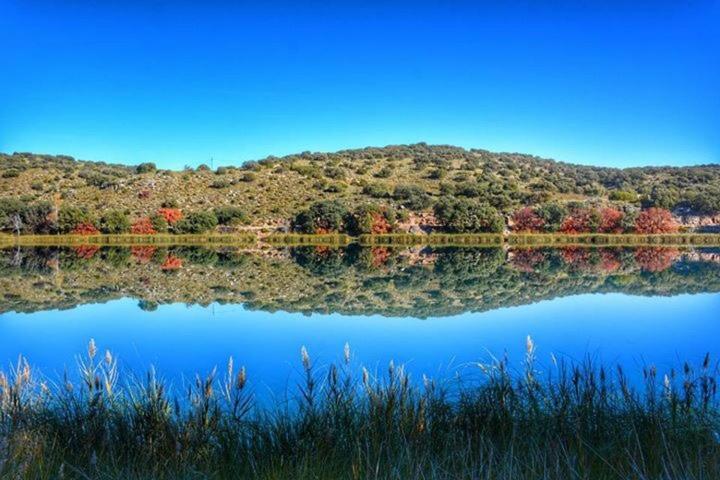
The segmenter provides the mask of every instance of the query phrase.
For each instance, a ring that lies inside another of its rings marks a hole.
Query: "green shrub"
[[[398,185],[393,192],[393,198],[405,207],[415,211],[420,211],[429,207],[432,201],[429,195],[420,187],[416,185]]]
[[[111,210],[102,215],[99,222],[99,229],[102,233],[111,234],[120,234],[127,233],[130,229],[131,223],[127,214],[118,210]]]
[[[204,233],[215,228],[218,224],[218,220],[214,213],[210,212],[192,212],[174,224],[173,227],[176,233],[185,234],[195,234]]]
[[[495,208],[487,204],[464,199],[443,198],[435,205],[434,210],[435,216],[448,231],[456,233],[499,233],[504,230],[505,224],[503,219]]]
[[[246,224],[250,223],[250,219],[246,212],[239,207],[231,206],[225,206],[221,207],[218,207],[213,210],[219,225],[225,225]]]
[[[343,205],[336,201],[321,201],[311,205],[309,209],[298,214],[293,221],[293,226],[294,230],[304,233],[311,233],[341,231],[343,225],[344,219],[347,214],[347,210]]]
[[[63,207],[59,210],[58,219],[58,230],[62,233],[70,233],[79,225],[84,223],[93,224],[95,223],[93,216],[85,208],[70,206]]]
[[[148,173],[152,173],[156,171],[157,169],[155,163],[150,162],[146,162],[140,164],[136,166],[136,173],[141,174]]]

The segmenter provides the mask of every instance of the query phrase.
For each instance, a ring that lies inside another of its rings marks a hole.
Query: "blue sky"
[[[526,2],[468,3],[311,2],[242,4],[238,2],[43,1],[0,0],[0,150],[69,154],[78,158],[128,163],[152,161],[168,169],[203,163],[213,156],[216,165],[308,150],[321,151],[422,141],[533,154],[573,162],[614,166],[713,163],[720,161],[720,6],[719,2]]]

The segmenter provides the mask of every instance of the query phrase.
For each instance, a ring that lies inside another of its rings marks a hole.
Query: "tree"
[[[155,164],[151,162],[146,162],[138,165],[137,165],[136,169],[136,173],[140,174],[147,173],[151,173],[156,172],[157,168]]]
[[[345,228],[350,235],[373,234],[381,234],[388,233],[392,230],[395,219],[394,212],[386,208],[373,204],[366,204],[360,206],[354,211],[346,216],[345,223]]]
[[[168,232],[169,225],[165,217],[159,214],[154,214],[149,217],[151,222],[152,226],[155,231],[159,233],[163,233]]]
[[[92,225],[94,228],[94,220],[88,211],[83,208],[68,206],[60,209],[58,215],[58,230],[62,233],[68,233],[73,231],[77,227],[82,224]]]
[[[151,219],[147,217],[143,217],[136,220],[132,225],[131,229],[131,233],[136,234],[140,234],[147,235],[156,234],[157,232],[153,225]]]
[[[343,225],[347,210],[343,205],[336,201],[321,201],[311,205],[309,209],[298,214],[293,221],[293,228],[297,231],[305,233],[321,233],[336,232],[342,230]]]
[[[179,221],[183,218],[183,214],[181,210],[177,208],[165,207],[161,207],[157,213],[165,218],[166,221],[170,226]]]
[[[215,207],[214,212],[220,225],[224,225],[247,224],[251,222],[246,212],[242,208],[234,206]]]
[[[547,203],[541,205],[534,210],[545,222],[544,230],[547,232],[556,232],[560,229],[565,218],[569,213],[567,208],[563,205],[556,203]]]
[[[598,230],[602,233],[611,233],[618,234],[624,232],[623,221],[624,213],[614,208],[607,207],[600,210],[600,225]]]
[[[173,227],[177,233],[186,234],[195,234],[204,233],[215,228],[218,224],[218,220],[214,213],[210,212],[192,212],[182,219],[176,222]]]
[[[525,207],[517,211],[513,216],[513,230],[517,232],[528,232],[535,233],[543,231],[545,227],[545,220],[537,214],[533,208],[529,207]]]
[[[84,222],[79,224],[73,229],[71,233],[75,235],[96,235],[100,233],[100,232],[92,223]]]
[[[590,233],[597,232],[600,226],[601,222],[600,214],[595,209],[579,208],[572,211],[570,215],[564,220],[561,226],[560,231],[566,234],[571,234]]]
[[[444,198],[437,203],[434,208],[434,213],[436,217],[447,230],[457,233],[498,233],[502,232],[505,226],[503,219],[495,208],[487,204],[466,199]]]
[[[128,217],[124,212],[117,210],[111,210],[102,215],[99,222],[99,228],[102,233],[109,234],[120,234],[127,233],[130,229],[131,225]]]
[[[640,212],[635,223],[635,229],[637,233],[646,234],[653,234],[674,233],[679,230],[679,226],[673,218],[671,213],[667,210],[659,208],[650,208]]]
[[[431,204],[431,199],[424,189],[417,185],[399,185],[395,187],[392,197],[405,207],[415,211],[420,211],[428,208]]]

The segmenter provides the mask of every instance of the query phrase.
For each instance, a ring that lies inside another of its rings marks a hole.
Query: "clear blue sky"
[[[307,150],[320,151],[421,141],[535,154],[561,160],[615,166],[720,162],[720,2],[622,2],[506,1],[501,8],[479,3],[442,2],[383,5],[379,2],[300,2],[259,6],[217,1],[187,2],[0,0],[0,150],[69,154],[78,158],[129,163],[151,161],[168,168],[196,165],[214,157],[216,165]]]

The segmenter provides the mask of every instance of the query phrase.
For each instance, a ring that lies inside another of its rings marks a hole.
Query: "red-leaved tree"
[[[567,234],[572,234],[591,233],[596,231],[599,227],[600,221],[598,212],[592,209],[581,208],[573,211],[563,222],[560,229],[561,232]]]
[[[160,208],[157,213],[165,218],[168,224],[173,224],[183,218],[182,210],[174,208]]]
[[[131,229],[131,233],[136,234],[140,234],[149,235],[157,233],[150,219],[146,217],[138,219],[132,224]]]
[[[607,207],[600,210],[600,222],[599,231],[602,233],[607,233],[618,234],[623,232],[622,221],[624,217],[624,213],[616,209]]]
[[[515,212],[512,218],[513,222],[513,230],[517,232],[525,232],[536,233],[542,231],[545,226],[545,222],[543,218],[538,215],[531,207],[525,207]]]
[[[98,229],[92,224],[88,222],[84,222],[79,224],[73,229],[72,234],[79,235],[96,235],[100,233]]]
[[[635,257],[638,264],[643,270],[656,273],[669,269],[677,259],[680,254],[679,250],[675,248],[651,247],[647,247],[645,248],[640,248],[635,251]]]
[[[659,208],[650,208],[643,211],[639,214],[635,224],[636,233],[649,234],[675,233],[679,230],[679,226],[672,217],[672,213],[667,210]]]

